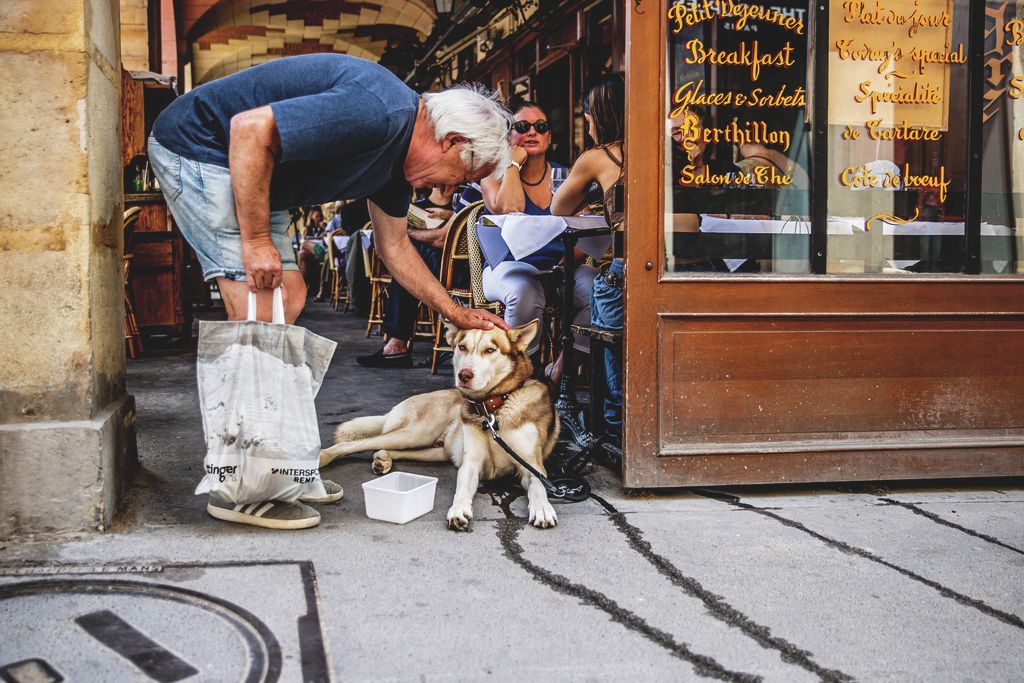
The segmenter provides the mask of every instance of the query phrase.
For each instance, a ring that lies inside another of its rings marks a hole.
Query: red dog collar
[[[469,402],[476,410],[477,414],[484,416],[495,413],[504,405],[509,394],[492,395],[485,398],[481,401],[469,400]]]

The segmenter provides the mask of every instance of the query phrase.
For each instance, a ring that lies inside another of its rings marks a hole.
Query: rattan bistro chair
[[[377,254],[375,245],[371,245],[369,249],[363,249],[364,267],[371,285],[370,296],[370,308],[365,336],[369,337],[371,333],[383,335],[383,321],[385,305],[388,295],[388,288],[392,279],[385,266]]]
[[[123,220],[123,255],[122,259],[123,271],[124,305],[124,335],[128,357],[134,359],[143,351],[142,340],[135,313],[130,283],[131,267],[133,256],[130,252],[135,225],[142,211],[141,207],[135,206],[124,211]]]
[[[343,312],[347,312],[350,304],[348,289],[346,283],[344,271],[341,267],[341,261],[344,256],[338,249],[334,241],[335,231],[330,233],[325,237],[327,244],[327,285],[329,292],[331,308],[337,311],[343,302],[344,306]]]
[[[477,229],[480,218],[486,210],[482,202],[478,202],[470,207],[472,211],[468,217],[467,224],[467,247],[468,245],[472,298],[471,307],[487,310],[499,316],[503,314],[504,308],[503,303],[489,301],[483,292],[482,275],[485,266],[477,235]]]
[[[472,289],[456,286],[457,274],[461,269],[464,274],[470,265],[470,255],[467,232],[470,219],[476,211],[483,207],[482,200],[461,209],[452,219],[442,250],[441,263],[438,279],[454,300],[465,306],[472,306],[473,301]],[[445,340],[444,323],[440,316],[436,314],[434,328],[434,343],[432,353],[431,374],[436,374],[441,354],[453,351]]]

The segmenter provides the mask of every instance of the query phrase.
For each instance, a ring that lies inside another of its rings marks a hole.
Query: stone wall
[[[130,71],[141,71],[160,70],[150,68],[149,53],[149,39],[147,6],[150,0],[120,0],[121,32],[120,30],[121,60],[124,68]],[[172,0],[162,0],[167,3]]]
[[[124,387],[123,296],[121,261],[120,71],[118,0],[3,0],[0,4],[0,120],[0,446],[0,536],[26,532],[103,527],[111,519],[135,456],[134,406]]]

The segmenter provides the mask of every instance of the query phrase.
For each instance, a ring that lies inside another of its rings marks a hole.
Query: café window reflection
[[[1024,54],[1024,1],[988,0],[985,9],[985,69],[983,121],[981,260],[981,273],[999,275],[1024,274],[1021,252],[1024,247],[1024,208],[1021,203],[1024,192]]]
[[[672,4],[667,12],[669,77],[667,87],[665,273],[810,273],[809,125],[806,120],[809,3],[784,0],[762,3],[683,1]]]
[[[968,81],[967,62],[968,0],[916,0],[912,2],[855,2],[832,0],[829,19],[828,140],[829,176],[828,273],[961,273],[964,267],[967,160]]]

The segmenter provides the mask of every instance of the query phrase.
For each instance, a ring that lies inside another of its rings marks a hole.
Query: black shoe
[[[402,353],[396,354],[385,355],[382,348],[373,354],[356,357],[357,364],[364,367],[381,368],[413,368],[413,363],[411,352],[407,351]]]

